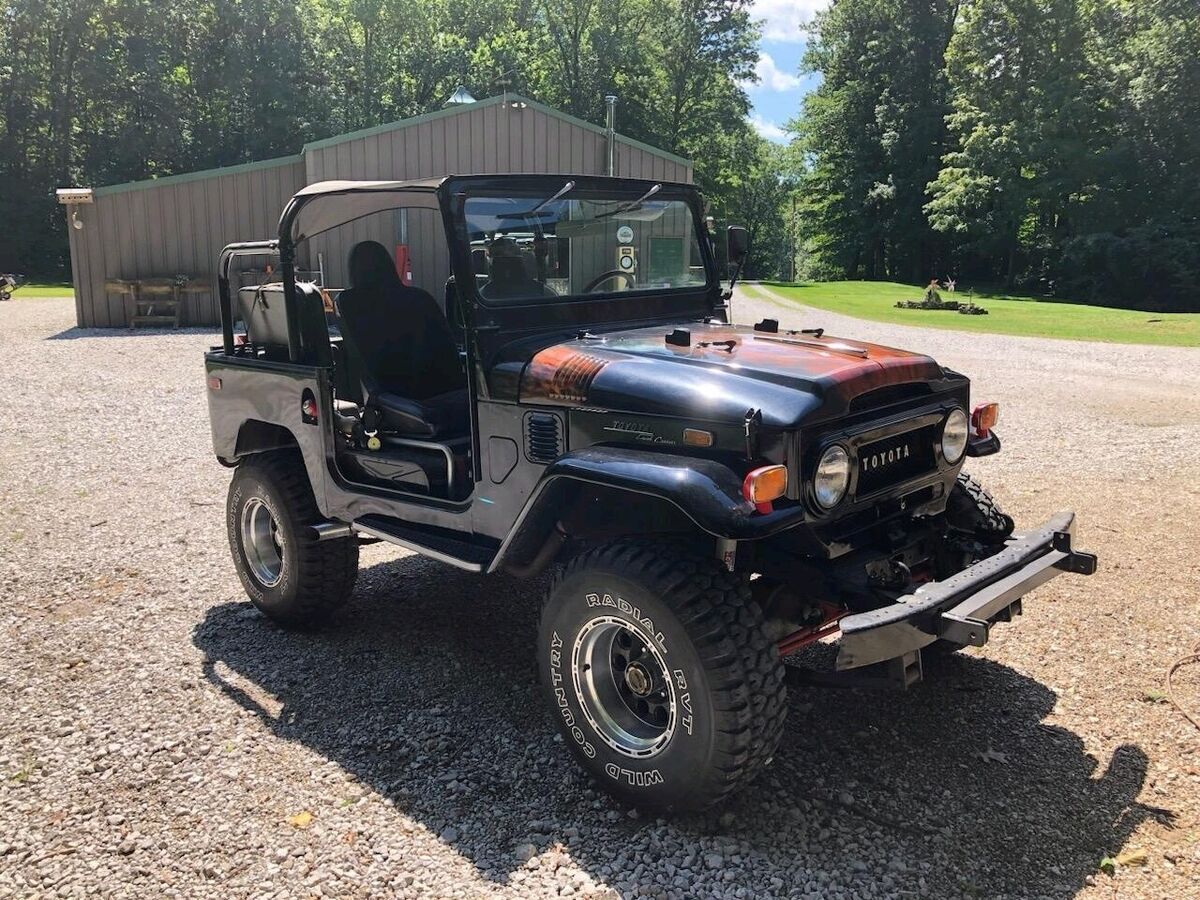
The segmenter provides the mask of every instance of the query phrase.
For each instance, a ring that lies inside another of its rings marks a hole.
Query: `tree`
[[[822,74],[822,84],[805,99],[802,115],[790,124],[810,161],[802,181],[804,231],[815,268],[828,275],[923,280],[943,261],[945,241],[931,229],[922,207],[928,201],[926,184],[936,176],[946,140],[945,114],[949,111],[944,59],[958,9],[957,0],[843,0],[817,16],[804,63],[806,70]]]
[[[749,0],[562,0],[521,0],[499,5],[481,0],[183,0],[165,5],[146,0],[8,0],[0,9],[0,219],[6,228],[0,246],[0,268],[54,276],[68,267],[63,220],[52,190],[67,183],[108,184],[292,154],[304,142],[437,109],[461,82],[480,95],[517,90],[592,121],[603,121],[603,94],[619,94],[621,132],[696,160],[696,178],[713,196],[734,197],[757,217],[746,178],[761,171],[762,161],[745,117],[749,104],[742,83],[753,76],[757,31],[749,16]]]
[[[935,228],[965,238],[964,246],[1003,264],[1003,277],[1010,286],[1016,281],[1022,248],[1027,251],[1025,263],[1042,273],[1053,267],[1055,251],[1069,225],[1079,196],[1096,174],[1087,135],[1097,129],[1100,106],[1087,60],[1085,9],[1077,0],[999,0],[968,3],[948,55],[947,69],[954,101],[949,124],[960,146],[946,155],[942,170],[930,186],[934,198],[927,207]]]
[[[737,224],[747,228],[750,242],[750,252],[744,268],[745,278],[775,278],[783,271],[789,250],[783,212],[788,193],[788,184],[782,175],[784,149],[763,139],[747,129],[724,137],[726,151],[720,154],[721,169],[713,174],[713,180],[719,187],[709,195],[712,207],[718,211],[723,224]]]
[[[948,53],[947,68],[954,103],[949,122],[957,146],[946,154],[927,208],[935,228],[957,239],[982,274],[1062,295],[1162,309],[1195,300],[1200,264],[1196,202],[1200,197],[1200,24],[1187,0],[1154,0],[1134,6],[1118,0],[977,0],[968,4]]]

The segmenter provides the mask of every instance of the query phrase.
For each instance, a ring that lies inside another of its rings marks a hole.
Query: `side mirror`
[[[729,262],[739,265],[744,262],[749,250],[749,235],[747,229],[741,226],[729,226],[727,230],[727,246]]]

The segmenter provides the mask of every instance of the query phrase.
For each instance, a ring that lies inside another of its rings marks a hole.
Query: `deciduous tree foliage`
[[[901,277],[914,282],[947,274],[1017,285],[1089,301],[1156,309],[1200,307],[1200,21],[1195,0],[931,0],[841,0],[819,19],[806,63],[826,78],[793,126],[801,141],[806,240],[815,272],[838,277]]]
[[[605,93],[618,94],[621,132],[696,160],[697,179],[729,218],[736,219],[744,189],[732,160],[752,147],[757,165],[763,142],[749,130],[744,82],[752,77],[758,36],[744,0],[509,0],[202,0],[0,0],[0,269],[51,276],[64,274],[68,265],[62,211],[54,205],[53,188],[69,184],[101,185],[293,154],[304,142],[437,109],[460,83],[482,98],[508,88],[595,122],[603,121]]]
[[[920,281],[943,260],[945,242],[930,226],[922,207],[928,201],[926,184],[936,176],[947,135],[945,116],[950,111],[944,61],[959,3],[946,0],[844,0],[817,17],[813,39],[803,61],[807,69],[823,74],[822,85],[806,98],[802,116],[792,123],[809,164],[801,179],[802,220],[819,275]]]

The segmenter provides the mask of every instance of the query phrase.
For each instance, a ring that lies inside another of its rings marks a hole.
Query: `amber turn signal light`
[[[752,470],[745,476],[742,489],[744,498],[754,504],[759,513],[768,513],[772,511],[771,501],[783,496],[787,487],[787,468],[782,465],[769,465]]]
[[[683,431],[683,441],[685,445],[706,448],[712,446],[714,437],[712,432],[691,428],[685,428]]]
[[[999,403],[992,402],[977,405],[972,412],[971,419],[972,430],[979,438],[986,438],[999,419]]]

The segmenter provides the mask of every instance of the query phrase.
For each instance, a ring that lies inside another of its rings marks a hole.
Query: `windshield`
[[[708,281],[691,207],[685,199],[661,199],[655,190],[634,184],[624,197],[607,190],[602,196],[574,190],[573,182],[547,182],[545,192],[467,197],[464,206],[471,263],[479,298],[492,306],[598,295],[703,287]]]

